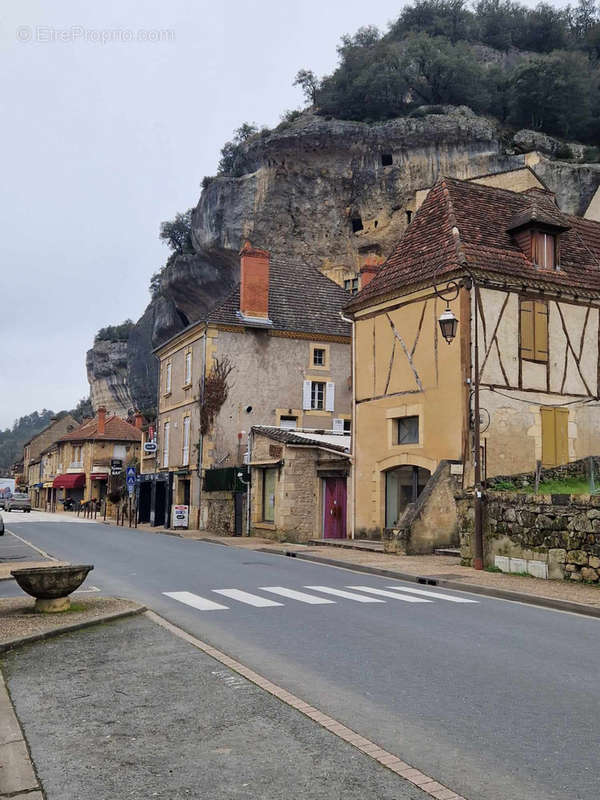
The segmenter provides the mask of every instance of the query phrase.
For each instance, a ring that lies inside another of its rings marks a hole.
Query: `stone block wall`
[[[564,480],[565,478],[582,477],[587,477],[589,474],[589,468],[590,458],[583,458],[559,466],[547,468],[542,468],[540,475],[541,482],[552,480]],[[502,484],[511,483],[518,487],[534,485],[535,479],[535,472],[527,472],[514,475],[498,475],[487,479],[487,486],[492,489],[496,486]],[[600,474],[600,457],[593,455],[594,475]]]
[[[542,561],[548,565],[548,577],[558,579],[564,578],[575,581],[600,582],[600,495],[535,495],[513,492],[487,492],[484,505],[484,558],[486,566],[494,565],[495,556]],[[470,565],[472,560],[472,542],[474,523],[473,493],[463,493],[456,496],[462,560],[464,564]]]

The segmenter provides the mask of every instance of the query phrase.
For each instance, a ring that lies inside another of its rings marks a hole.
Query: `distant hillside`
[[[8,476],[13,465],[21,460],[23,456],[23,445],[48,425],[54,416],[60,416],[69,413],[79,421],[91,415],[91,406],[88,398],[82,398],[74,409],[69,412],[64,411],[56,412],[46,409],[23,416],[16,420],[12,427],[0,431],[0,476]]]

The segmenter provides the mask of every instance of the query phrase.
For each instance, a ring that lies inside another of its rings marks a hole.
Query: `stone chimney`
[[[134,417],[134,424],[136,428],[141,430],[143,425],[143,415],[138,411],[136,411]]]
[[[240,313],[242,317],[268,320],[269,272],[269,252],[254,248],[247,239],[240,253]]]
[[[374,255],[369,255],[360,270],[360,290],[364,289],[376,275],[379,269],[381,262],[381,257]]]
[[[101,435],[105,434],[106,413],[107,413],[106,409],[103,405],[97,409],[97,415],[98,419],[97,426],[97,432]]]

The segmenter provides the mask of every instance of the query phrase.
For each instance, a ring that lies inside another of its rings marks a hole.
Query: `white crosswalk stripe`
[[[390,586],[389,588],[398,591],[410,593],[457,603],[478,603],[479,601],[469,599],[461,597],[453,596],[437,592],[426,590],[418,589],[402,586]]]
[[[385,603],[386,601],[371,597],[365,596],[339,589],[336,589],[324,586],[306,586],[304,587],[315,591],[319,591],[328,594],[363,603]]]
[[[430,603],[433,601],[427,599],[408,596],[403,596],[397,593],[381,589],[365,586],[349,586],[348,588],[373,594],[380,596],[392,598],[410,603]]]
[[[220,590],[212,590],[212,591],[227,597],[255,607],[270,607],[281,606],[284,604],[240,590],[234,589],[222,589]]]
[[[228,610],[228,607],[220,604],[187,591],[180,591],[176,592],[163,592],[163,594],[174,599],[203,611],[224,610]]]
[[[285,597],[309,604],[335,604],[334,600],[319,597],[295,590],[277,586],[270,587],[259,587],[262,591],[266,591],[280,596]]]

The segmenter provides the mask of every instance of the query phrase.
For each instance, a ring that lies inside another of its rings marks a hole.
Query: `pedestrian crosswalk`
[[[210,592],[237,603],[257,608],[282,607],[287,604],[264,596],[265,593],[308,605],[318,605],[335,604],[341,601],[346,601],[364,604],[384,604],[391,600],[401,601],[408,604],[428,604],[439,602],[466,604],[476,604],[480,601],[462,596],[398,585],[382,588],[365,585],[351,585],[343,588],[317,585],[308,585],[301,588],[309,591],[279,586],[268,586],[258,587],[256,591],[264,594],[260,594],[236,588],[211,589]],[[165,596],[201,611],[226,611],[234,607],[199,595],[189,591],[162,592]]]

